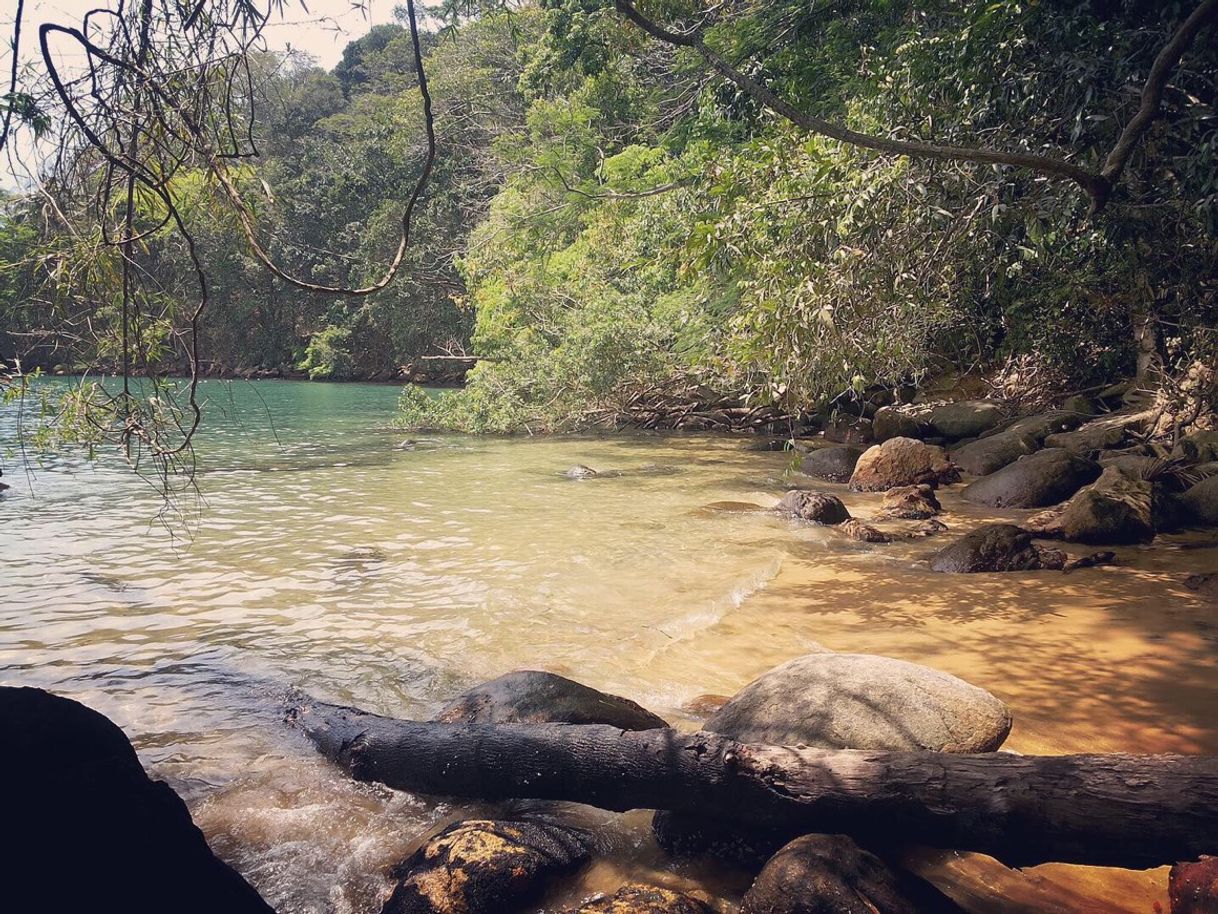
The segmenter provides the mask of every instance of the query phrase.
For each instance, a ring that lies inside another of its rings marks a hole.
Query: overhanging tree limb
[[[915,158],[1006,165],[1023,168],[1051,177],[1074,181],[1089,195],[1092,212],[1098,212],[1106,205],[1135,148],[1158,114],[1167,80],[1183,54],[1203,27],[1218,16],[1218,0],[1204,0],[1180,26],[1157,56],[1143,91],[1139,110],[1120,136],[1101,172],[1096,173],[1054,157],[998,150],[899,140],[865,134],[804,112],[780,97],[763,84],[738,70],[704,42],[700,30],[677,32],[660,25],[642,14],[629,0],[614,0],[618,12],[652,37],[672,45],[693,49],[718,73],[756,101],[807,131],[856,146]]]

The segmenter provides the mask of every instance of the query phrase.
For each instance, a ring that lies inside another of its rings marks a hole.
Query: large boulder
[[[1120,446],[1126,439],[1128,432],[1127,428],[1110,420],[1104,419],[1085,425],[1074,431],[1049,435],[1044,442],[1046,447],[1064,449],[1077,454],[1090,456],[1102,451]]]
[[[962,910],[927,883],[907,874],[895,872],[873,854],[860,848],[851,838],[841,835],[804,835],[787,844],[768,861],[744,897],[739,914],[919,914],[922,910],[942,913]]]
[[[630,700],[605,693],[549,672],[524,670],[508,673],[466,691],[437,715],[434,720],[450,723],[542,723],[605,724],[627,730],[644,730],[667,727],[664,720]]]
[[[703,729],[745,742],[830,749],[868,749],[985,752],[996,750],[1005,740],[1012,722],[1005,704],[986,691],[940,671],[901,660],[872,655],[823,652],[800,656],[766,673],[748,685],[705,722]]]
[[[872,427],[875,440],[880,443],[898,437],[921,439],[929,433],[929,426],[913,416],[892,407],[883,407],[876,412],[872,422]]]
[[[1204,856],[1195,862],[1184,862],[1173,865],[1169,873],[1169,897],[1171,914],[1218,914],[1218,856]]]
[[[1006,431],[976,440],[951,451],[951,459],[954,464],[966,473],[977,476],[985,476],[997,471],[1023,456],[1034,452],[1037,448],[1037,442],[1033,437],[1010,431]]]
[[[936,407],[928,413],[928,422],[936,434],[946,439],[953,440],[976,437],[995,427],[1004,419],[1004,407],[999,402],[990,400],[972,400],[955,402]]]
[[[823,480],[833,482],[845,482],[849,480],[860,457],[865,450],[861,447],[842,445],[814,449],[801,459],[800,470],[805,474]]]
[[[78,703],[35,688],[0,688],[0,730],[6,737],[0,756],[0,807],[3,811],[6,910],[123,912],[127,914],[161,914],[170,911],[186,914],[273,914],[273,910],[239,874],[214,856],[181,799],[163,782],[149,779],[124,733],[103,715]]]
[[[1021,458],[992,474],[975,481],[962,491],[965,501],[996,507],[1023,508],[1043,507],[1066,500],[1080,488],[1096,480],[1102,471],[1097,463],[1062,449],[1049,449]]]
[[[1189,520],[1194,523],[1210,526],[1218,526],[1218,476],[1211,476],[1199,482],[1193,486],[1183,495],[1181,502]]]
[[[545,821],[512,821],[472,819],[454,823],[429,840],[394,871],[399,883],[382,909],[382,914],[500,914],[520,906],[540,893],[549,878],[579,868],[590,857],[592,838],[586,831]]]
[[[864,654],[842,654],[824,651],[799,657],[769,671],[746,686],[704,722],[704,729],[745,742],[830,749],[869,749],[980,752],[997,750],[1010,730],[1011,718],[1004,704],[989,693],[945,673],[904,661]],[[660,845],[674,855],[709,853],[757,867],[800,832],[724,823],[721,819],[660,811],[653,817],[653,830]]]
[[[1061,569],[1065,562],[1065,555],[1055,550],[1042,549],[1032,542],[1032,535],[1011,524],[989,524],[973,530],[937,553],[931,560],[931,570],[942,573],[970,573],[1024,571],[1046,569]]]
[[[790,490],[783,496],[776,508],[777,512],[814,523],[826,525],[838,525],[850,519],[850,514],[840,499],[830,494],[804,490]]]
[[[1077,428],[1085,421],[1085,417],[1077,413],[1063,410],[1056,410],[1020,418],[1003,430],[1020,436],[1030,437],[1039,445],[1050,435],[1071,431]]]
[[[1149,542],[1155,537],[1155,491],[1152,483],[1117,466],[1107,467],[1096,482],[1073,496],[1062,511],[1058,524],[1062,538],[1068,541],[1091,544],[1120,544]]]
[[[897,437],[869,449],[860,457],[850,480],[850,487],[859,491],[884,491],[895,487],[923,484],[934,486],[955,481],[959,476],[943,449],[911,438]]]
[[[896,487],[884,493],[881,505],[881,514],[886,517],[905,519],[924,520],[932,517],[941,511],[941,505],[936,496],[934,490],[930,485],[924,485]]]
[[[633,883],[621,887],[613,894],[595,898],[574,909],[580,914],[712,914],[712,909],[702,901],[682,892],[656,886]]]

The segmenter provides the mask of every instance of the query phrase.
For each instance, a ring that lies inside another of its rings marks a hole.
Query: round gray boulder
[[[841,500],[835,496],[825,493],[802,490],[791,490],[784,495],[776,507],[777,512],[815,523],[825,525],[837,525],[849,520],[850,514]]]
[[[745,742],[830,749],[868,749],[985,752],[996,750],[1004,742],[1012,723],[1007,707],[990,693],[943,672],[901,660],[866,654],[814,653],[791,660],[754,680],[704,723],[704,729]]]

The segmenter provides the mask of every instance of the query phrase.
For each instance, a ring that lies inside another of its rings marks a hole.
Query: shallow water
[[[279,700],[287,686],[400,717],[428,716],[468,684],[517,668],[544,668],[632,698],[682,726],[695,727],[699,696],[729,694],[759,673],[814,646],[891,655],[930,664],[989,688],[1010,704],[1017,722],[1008,747],[1020,751],[1218,752],[1218,609],[1181,585],[1187,573],[1218,570],[1218,550],[1188,536],[1121,552],[1118,568],[997,576],[931,576],[924,560],[939,545],[987,516],[945,493],[947,533],[937,539],[867,547],[768,515],[705,509],[724,500],[769,505],[784,488],[788,455],[751,450],[742,439],[641,436],[547,439],[420,437],[409,447],[388,428],[398,391],[390,386],[206,381],[207,421],[199,443],[201,500],[181,502],[191,523],[159,523],[160,495],[112,455],[91,463],[63,456],[22,464],[11,406],[0,415],[0,451],[10,490],[0,501],[0,682],[43,686],[85,701],[124,726],[148,767],[183,793],[213,846],[244,873],[281,912],[376,912],[392,866],[434,825],[469,811],[346,780],[279,722]],[[923,853],[911,862],[977,911],[1145,911],[1165,897],[1164,876],[1051,866],[1015,874],[979,857]],[[729,908],[746,881],[723,868],[671,863],[653,848],[643,813],[616,816],[580,810],[602,837],[600,861],[542,905],[549,910],[640,876],[700,890]],[[621,474],[575,481],[562,473],[576,462]],[[879,497],[846,495],[853,513],[866,518]]]

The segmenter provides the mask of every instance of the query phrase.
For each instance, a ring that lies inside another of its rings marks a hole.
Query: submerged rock
[[[588,860],[593,843],[589,833],[569,826],[535,820],[513,821],[472,819],[454,823],[429,840],[395,871],[399,881],[381,914],[502,914],[538,895],[548,878],[576,869]]]
[[[824,525],[833,525],[840,524],[850,519],[850,515],[841,500],[835,496],[824,493],[802,490],[790,490],[782,497],[776,510],[781,513],[796,517],[803,520]]]
[[[595,478],[600,475],[597,471],[585,465],[575,465],[564,472],[564,476],[571,479],[580,479]]]
[[[800,469],[804,474],[830,482],[844,482],[848,481],[864,449],[859,447],[844,445],[814,449],[801,460]]]
[[[1003,406],[999,402],[991,400],[957,401],[936,407],[930,411],[928,418],[929,424],[937,434],[948,440],[958,440],[966,438],[976,437],[993,428],[1001,422],[1004,416]]]
[[[1006,431],[976,440],[953,451],[951,455],[952,462],[965,472],[977,476],[984,476],[997,471],[1023,456],[1035,452],[1038,443],[1030,436],[1011,431]]]
[[[1043,549],[1033,543],[1031,534],[1012,524],[989,524],[972,531],[938,552],[931,560],[931,570],[942,573],[968,573],[1025,571],[1047,569],[1061,569],[1066,561],[1064,555],[1056,550]]]
[[[181,799],[163,782],[149,779],[124,733],[104,716],[79,703],[38,689],[0,687],[0,730],[7,740],[0,756],[0,800],[6,834],[4,896],[10,899],[9,910],[122,912],[126,914],[164,914],[167,910],[184,914],[275,914],[238,873],[214,856]],[[18,898],[41,900],[22,907]]]
[[[534,723],[557,722],[580,724],[606,724],[627,730],[644,730],[667,727],[663,719],[630,700],[602,692],[556,674],[540,671],[514,671],[468,690],[440,712],[434,720],[448,723]]]
[[[1006,706],[988,692],[946,673],[905,661],[873,655],[824,652],[801,656],[773,669],[746,686],[704,723],[704,729],[745,742],[778,745],[804,745],[814,748],[916,750],[955,752],[986,752],[996,750],[1006,738],[1012,722]]]
[[[861,542],[874,543],[892,543],[892,536],[860,521],[852,518],[840,524],[838,529],[851,539]]]
[[[992,474],[976,481],[966,487],[962,493],[965,501],[996,507],[1035,508],[1055,504],[1073,495],[1079,488],[1092,482],[1100,475],[1101,470],[1098,464],[1063,449],[1049,449],[1021,458]]]
[[[957,480],[958,475],[942,448],[908,438],[895,438],[869,449],[860,457],[850,480],[850,487],[859,491],[882,491],[901,486],[924,484],[935,486]]]
[[[895,872],[876,856],[858,847],[852,839],[843,835],[805,835],[787,844],[768,861],[743,899],[739,914],[917,914],[921,911],[949,912],[961,910],[926,883]],[[921,896],[916,902],[907,895],[908,883],[920,882]],[[926,896],[939,895],[933,902]],[[935,902],[934,909],[924,906]]]
[[[941,505],[930,485],[923,485],[897,487],[887,491],[882,499],[881,512],[884,516],[903,519],[924,520],[932,517],[941,511]]]
[[[574,910],[581,914],[712,914],[712,909],[702,901],[687,894],[662,887],[634,883],[623,886],[613,894],[592,899]]]

